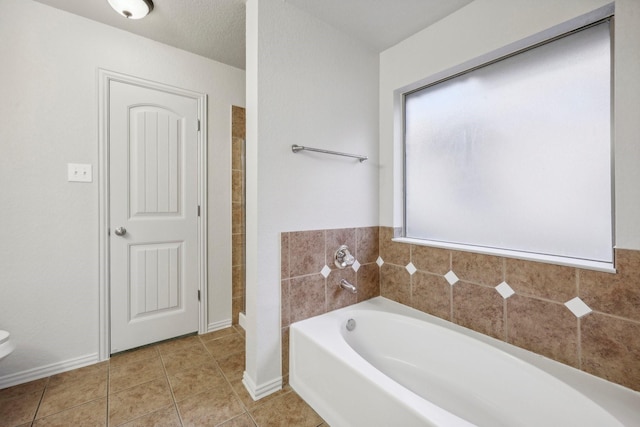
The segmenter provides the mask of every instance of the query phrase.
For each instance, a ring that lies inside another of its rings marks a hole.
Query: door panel
[[[192,332],[198,331],[198,241],[197,192],[198,178],[197,99],[121,82],[111,82],[109,94],[109,163],[110,225],[111,354],[117,352]],[[116,235],[115,231],[120,226],[127,230],[123,235]]]
[[[140,318],[156,314],[161,311],[178,310],[183,309],[183,303],[180,299],[180,295],[184,293],[182,289],[183,285],[180,279],[181,261],[181,243],[168,243],[170,244],[139,245],[130,246],[130,263],[131,271],[129,279],[130,286],[129,291],[129,296],[131,303],[131,320],[135,321]]]
[[[182,150],[180,137],[184,123],[184,119],[171,112],[153,107],[134,107],[130,113],[131,131],[133,135],[130,160],[130,169],[132,173],[130,187],[132,216],[139,214],[180,214],[178,201],[181,199],[179,178],[183,175],[179,155]]]

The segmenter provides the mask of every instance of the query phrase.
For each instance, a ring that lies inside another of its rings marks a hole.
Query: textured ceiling
[[[63,10],[115,27],[239,68],[245,69],[245,0],[154,0],[154,11],[142,20],[130,21],[113,11],[105,0],[34,0],[42,3]],[[299,8],[353,37],[359,39],[376,51],[381,51],[394,45],[466,5],[473,0],[282,0]]]
[[[128,20],[112,10],[106,0],[34,0],[41,3],[143,36],[241,69],[245,69],[245,0],[154,0],[154,8],[151,14],[140,20]]]

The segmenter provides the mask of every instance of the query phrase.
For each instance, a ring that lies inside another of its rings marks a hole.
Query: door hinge
[[[200,131],[201,129],[201,122],[198,118],[197,123],[197,131]]]
[[[201,300],[201,292],[199,289],[197,292],[198,301],[200,302]]]
[[[198,205],[197,210],[197,216],[200,217],[201,215],[201,209],[200,205]]]

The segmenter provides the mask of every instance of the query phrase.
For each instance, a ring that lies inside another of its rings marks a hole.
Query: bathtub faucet
[[[343,289],[350,292],[354,294],[357,293],[357,287],[350,283],[345,279],[342,279],[340,282],[339,286]]]

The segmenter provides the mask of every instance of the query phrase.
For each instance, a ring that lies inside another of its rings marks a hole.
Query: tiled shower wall
[[[283,375],[286,382],[288,371],[289,327],[291,323],[378,296],[380,292],[379,268],[376,262],[379,251],[378,246],[379,240],[378,227],[356,228],[289,232],[281,233],[281,311]],[[341,245],[347,245],[357,261],[352,267],[338,269],[334,262],[334,254]],[[338,285],[343,278],[356,286],[358,290],[356,295],[341,289]]]
[[[232,235],[232,323],[237,325],[240,311],[244,311],[245,287],[244,283],[245,265],[245,181],[245,108],[233,106],[232,113]]]
[[[616,274],[603,273],[575,268],[392,242],[393,228],[380,227],[380,256],[384,262],[380,270],[381,295],[428,313],[564,363],[595,375],[640,391],[640,251],[616,250]],[[576,315],[565,304],[577,297],[588,307]],[[515,292],[505,298],[495,288],[504,282]],[[454,284],[450,283],[445,277],[451,270],[459,280],[448,276]]]
[[[636,390],[640,391],[640,251],[616,250],[616,274],[605,273],[534,262],[392,242],[393,229],[386,227],[310,231],[282,233],[281,277],[282,307],[283,375],[288,374],[288,328],[291,323],[379,295],[499,339]],[[360,266],[356,273],[353,269],[339,270],[333,264],[333,254],[342,243],[356,249],[355,254]],[[358,286],[357,297],[339,289],[337,285],[343,277]],[[577,315],[564,304],[577,298],[588,307]],[[503,283],[499,289],[510,289],[514,294],[505,293],[506,298],[495,288]],[[332,269],[326,278],[320,273],[325,265]],[[379,255],[383,262],[380,268],[375,262]]]

